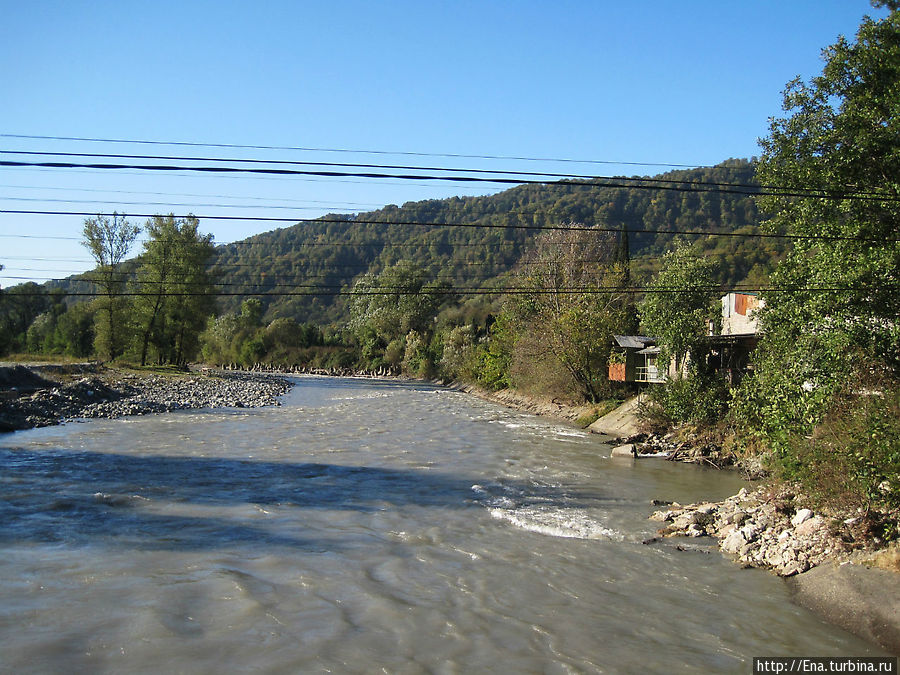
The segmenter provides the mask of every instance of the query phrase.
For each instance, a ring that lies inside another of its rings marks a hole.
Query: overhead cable
[[[78,168],[110,170],[174,171],[232,174],[292,175],[334,177],[350,177],[380,179],[427,180],[467,183],[480,183],[521,185],[525,184],[559,187],[595,187],[664,190],[680,192],[710,192],[751,196],[810,197],[835,200],[866,200],[891,202],[900,201],[900,195],[865,192],[824,190],[805,188],[772,188],[722,184],[682,181],[677,184],[662,183],[662,179],[645,178],[637,179],[600,176],[583,180],[550,182],[544,180],[521,177],[512,178],[459,175],[434,175],[370,172],[254,167],[173,165],[161,164],[131,164],[64,162],[27,162],[11,160],[0,160],[0,166],[19,167]]]
[[[876,199],[898,195],[886,195],[882,192],[849,188],[840,191],[814,187],[792,187],[752,183],[739,183],[724,181],[698,180],[656,177],[598,176],[591,174],[582,174],[495,169],[464,168],[431,166],[362,163],[284,160],[158,155],[1,150],[0,155],[30,155],[50,157],[84,157],[89,158],[227,163],[286,166],[313,166],[318,167],[426,171],[462,174],[495,175],[538,178],[543,180],[534,181],[515,180],[511,182],[548,183],[545,179],[591,181],[618,181],[638,185],[650,182],[656,184],[678,186],[722,188],[740,188],[754,191],[747,194],[773,194],[780,195],[786,191],[791,191],[784,196],[801,196],[839,198],[869,198]],[[437,180],[450,180],[453,176],[413,176],[408,178],[425,178]],[[218,167],[189,167],[184,170],[214,170]],[[365,177],[387,177],[406,178],[408,176],[380,175],[365,175]],[[501,182],[490,178],[485,182]],[[466,176],[455,176],[464,180]]]
[[[583,294],[588,295],[653,293],[666,294],[679,294],[699,292],[724,293],[736,290],[758,293],[849,292],[863,292],[900,290],[900,285],[892,284],[875,287],[863,286],[763,286],[746,284],[730,285],[710,285],[691,288],[634,286],[588,286],[544,287],[504,285],[495,287],[443,286],[436,282],[436,286],[414,290],[401,286],[348,289],[346,285],[300,284],[293,286],[294,290],[234,291],[177,291],[164,293],[168,297],[232,297],[335,296],[404,295],[412,296],[425,294],[442,295],[504,294],[513,295],[566,295]],[[160,293],[135,290],[128,290],[114,295],[125,297],[157,297]],[[95,291],[89,292],[65,292],[66,297],[109,297],[107,293]],[[16,296],[46,296],[49,292],[18,292]]]
[[[530,225],[515,223],[477,223],[363,220],[351,217],[343,218],[331,218],[301,219],[273,216],[242,216],[185,214],[174,217],[181,218],[190,216],[202,220],[248,220],[264,222],[284,222],[312,224],[321,223],[353,225],[444,227],[509,230],[545,231],[577,231],[610,233],[649,234],[692,235],[738,238],[880,242],[900,240],[889,238],[870,238],[836,235],[810,235],[775,233],[726,232],[709,230],[687,230],[667,228],[638,228],[604,227],[574,224],[568,225]],[[108,217],[117,216],[129,218],[152,218],[162,215],[145,213],[127,214],[111,212],[65,211],[0,209],[0,213],[26,215],[65,215],[89,217],[100,216]],[[81,240],[77,237],[12,234],[0,234],[0,237],[67,240]],[[248,239],[221,245],[259,245]],[[341,245],[352,246],[356,244],[348,243]]]
[[[648,162],[563,158],[549,158],[503,155],[444,153],[334,148],[216,143],[139,140],[41,135],[9,134],[0,134],[0,138],[14,138],[19,139],[69,141],[164,146],[197,147],[264,150],[361,154],[405,156],[440,157],[470,159],[504,160],[609,165],[623,165],[656,167],[699,168],[695,165],[660,162]]]

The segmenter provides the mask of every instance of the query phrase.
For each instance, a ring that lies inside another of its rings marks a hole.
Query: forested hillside
[[[266,318],[287,317],[319,324],[346,321],[346,302],[335,293],[365,272],[378,272],[403,259],[428,269],[438,281],[445,281],[453,288],[485,288],[497,287],[522,254],[526,243],[537,233],[533,228],[571,223],[630,230],[699,230],[715,232],[755,231],[760,221],[752,196],[712,191],[698,192],[630,187],[602,187],[579,182],[519,186],[491,196],[419,201],[352,216],[333,216],[274,231],[217,249],[213,267],[224,292],[238,294],[221,297],[221,309],[234,312],[242,300],[241,292],[265,294],[262,298]],[[746,280],[761,281],[784,248],[778,240],[680,235],[716,259],[718,282],[728,285]],[[687,182],[753,185],[754,165],[746,160],[729,160],[716,167],[675,171],[652,178]],[[656,268],[658,258],[673,245],[673,233],[631,232],[630,242],[636,280],[647,279]],[[415,225],[410,223],[439,223],[435,225]]]
[[[760,231],[760,218],[751,189],[733,186],[754,186],[755,165],[747,160],[729,160],[715,167],[674,171],[657,176],[614,179],[616,186],[577,181],[521,185],[490,196],[425,200],[354,215],[337,215],[300,223],[216,248],[209,261],[213,293],[217,293],[217,314],[236,314],[248,297],[260,300],[260,320],[265,326],[278,317],[303,324],[332,327],[332,333],[342,330],[350,319],[346,292],[365,273],[376,275],[399,262],[410,263],[463,301],[479,290],[498,298],[529,243],[546,227],[573,224],[615,231],[628,229],[631,259],[630,282],[643,287],[658,269],[661,257],[681,238],[714,262],[715,282],[727,287],[746,281],[759,286],[785,251],[784,240],[683,233],[747,233]],[[4,290],[0,298],[0,351],[7,352],[51,344],[42,331],[32,328],[33,340],[25,335],[38,316],[63,317],[66,309],[84,301],[81,294],[97,292],[89,273],[39,287],[33,284]],[[90,336],[81,336],[73,348],[70,337],[51,348],[79,354],[89,352]],[[117,274],[134,281],[144,258],[124,260]],[[482,314],[489,303],[472,300]],[[75,313],[87,323],[89,310]]]

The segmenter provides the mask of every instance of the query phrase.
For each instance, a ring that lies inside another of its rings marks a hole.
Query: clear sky
[[[796,75],[807,79],[821,71],[821,50],[842,34],[852,38],[864,14],[883,16],[865,0],[541,1],[269,1],[257,2],[0,0],[0,150],[152,154],[438,165],[452,167],[559,171],[605,175],[657,174],[676,164],[698,166],[758,154],[757,138],[766,134],[768,117],[779,114],[783,86]],[[0,209],[185,213],[314,217],[330,212],[358,212],[405,201],[494,192],[501,186],[470,187],[426,181],[246,177],[0,167]],[[84,217],[0,215],[0,286],[62,276],[91,267],[86,252],[78,243]],[[49,136],[280,146],[342,150],[556,158],[649,164],[580,164],[412,155],[178,147],[15,138],[10,135]],[[274,228],[273,224],[249,221],[201,221],[201,229],[224,243]],[[6,159],[33,161],[36,157],[6,155]]]

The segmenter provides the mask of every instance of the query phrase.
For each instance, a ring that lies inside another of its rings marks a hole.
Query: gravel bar
[[[6,372],[8,383],[16,381],[27,382],[27,386],[8,386],[3,392],[3,398],[0,402],[0,432],[5,432],[53,425],[80,418],[112,418],[189,409],[228,408],[254,408],[281,404],[279,398],[294,385],[288,378],[269,374],[221,372],[206,375],[170,376],[132,374],[119,371],[109,371],[80,378],[67,383],[47,381],[44,386],[39,386],[34,373],[22,366],[16,366],[13,373]]]

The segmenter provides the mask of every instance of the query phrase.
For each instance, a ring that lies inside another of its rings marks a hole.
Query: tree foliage
[[[760,183],[781,185],[796,193],[811,189],[817,192],[808,196],[768,196],[760,204],[773,214],[771,226],[788,233],[803,236],[772,275],[773,286],[794,290],[766,295],[766,309],[760,315],[766,335],[758,352],[756,377],[746,381],[742,411],[779,453],[790,453],[793,434],[808,434],[823,417],[836,395],[863,372],[886,371],[896,378],[900,372],[900,143],[900,13],[894,8],[884,20],[863,19],[854,43],[844,38],[824,50],[825,64],[821,75],[808,82],[793,80],[784,93],[785,117],[772,120],[758,169]]]
[[[214,252],[212,235],[199,232],[199,221],[194,217],[176,218],[171,214],[167,216],[155,216],[146,223],[145,227],[148,237],[134,283],[139,291],[135,305],[135,316],[138,326],[141,365],[145,365],[151,347],[155,352],[158,362],[180,364],[195,357],[199,349],[198,336],[205,326],[207,316],[212,313],[214,303],[212,282],[207,264]]]
[[[549,358],[559,363],[568,374],[580,397],[593,402],[598,401],[608,384],[607,366],[612,334],[622,330],[629,320],[630,293],[625,288],[627,269],[617,258],[616,238],[608,233],[589,228],[570,230],[550,230],[541,234],[520,262],[515,294],[509,296],[518,334],[517,347],[529,351],[527,360],[535,365]]]
[[[101,215],[84,221],[82,244],[88,249],[97,266],[90,276],[95,285],[99,287],[103,295],[98,302],[98,308],[95,341],[97,352],[108,360],[113,360],[124,352],[127,341],[125,327],[125,303],[121,297],[126,285],[127,278],[120,268],[141,229],[115,213],[112,219]]]
[[[380,361],[386,361],[395,366],[405,363],[418,363],[423,358],[425,346],[430,339],[439,307],[448,299],[448,284],[433,280],[426,270],[408,261],[401,261],[378,274],[369,273],[357,280],[353,287],[349,310],[350,314],[349,328],[361,345],[363,359],[370,365],[378,365]]]
[[[714,263],[709,258],[697,255],[686,243],[680,243],[663,257],[661,269],[649,285],[648,290],[639,307],[641,323],[646,333],[657,338],[661,347],[660,364],[665,368],[673,359],[676,372],[680,374],[687,355],[696,348],[708,331],[708,321],[714,314],[713,303],[719,294],[714,285]]]

